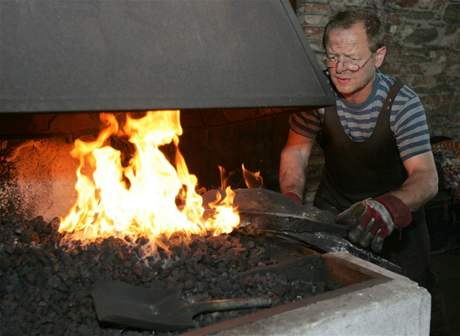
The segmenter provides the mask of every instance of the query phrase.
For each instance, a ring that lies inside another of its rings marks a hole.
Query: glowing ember
[[[120,127],[114,115],[110,114],[101,114],[101,119],[106,125],[95,141],[88,142],[76,140],[72,155],[80,160],[77,176],[76,188],[78,195],[78,199],[66,217],[61,220],[59,231],[67,233],[65,241],[79,240],[81,244],[87,244],[99,238],[116,237],[133,241],[140,237],[147,237],[150,241],[148,254],[154,253],[164,237],[168,238],[174,233],[180,233],[184,240],[192,234],[211,234],[230,233],[239,223],[239,216],[233,205],[234,192],[227,186],[225,199],[218,199],[211,205],[212,211],[205,211],[202,205],[202,197],[196,192],[197,178],[189,172],[184,159],[178,148],[179,137],[182,133],[180,122],[180,111],[173,111],[149,111],[141,118],[137,119],[128,115],[124,126]],[[115,136],[128,139],[133,152],[129,160],[124,160],[121,151],[109,146],[110,140]],[[171,163],[158,147],[172,144],[175,151],[175,164]]]

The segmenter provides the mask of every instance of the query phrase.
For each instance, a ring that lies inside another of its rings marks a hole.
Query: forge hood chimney
[[[334,103],[334,97],[309,46],[288,0],[40,0],[7,0],[0,3],[0,112],[120,111],[157,109],[277,107],[330,105]]]

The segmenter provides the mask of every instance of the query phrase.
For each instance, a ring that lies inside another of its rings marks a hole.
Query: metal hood
[[[313,106],[322,106],[334,103],[333,95],[309,46],[288,0],[41,0],[2,0],[0,6],[0,112],[122,111],[177,108],[181,109]]]

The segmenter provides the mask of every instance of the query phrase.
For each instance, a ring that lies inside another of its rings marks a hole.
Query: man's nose
[[[341,73],[346,70],[346,66],[345,68],[344,63],[342,60],[338,60],[337,64],[336,65],[335,69],[337,73]]]

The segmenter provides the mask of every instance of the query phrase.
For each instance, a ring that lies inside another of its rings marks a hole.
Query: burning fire
[[[78,195],[77,201],[65,218],[61,219],[59,231],[66,234],[66,241],[78,240],[83,245],[100,238],[115,237],[132,241],[140,237],[148,237],[150,253],[155,253],[157,247],[162,245],[160,237],[167,238],[178,232],[185,240],[192,234],[218,234],[231,232],[239,223],[239,215],[233,204],[234,193],[229,186],[225,191],[225,198],[217,200],[210,205],[212,211],[205,211],[202,205],[202,198],[196,191],[198,181],[195,175],[189,173],[186,163],[178,148],[179,137],[182,133],[179,110],[169,111],[149,111],[141,118],[135,118],[130,115],[126,116],[126,121],[122,127],[113,114],[101,113],[101,121],[106,125],[95,141],[76,140],[71,155],[79,160],[76,187]],[[125,143],[132,153],[126,158],[126,151],[122,152],[109,145],[114,138],[127,139]],[[172,146],[175,157],[172,164],[160,149],[161,146]]]
[[[261,175],[260,171],[252,172],[246,169],[244,165],[245,164],[242,164],[242,168],[243,176],[247,188],[259,188],[263,187],[263,178]]]

